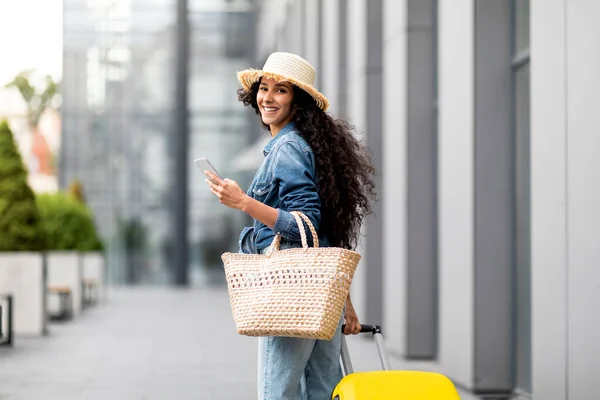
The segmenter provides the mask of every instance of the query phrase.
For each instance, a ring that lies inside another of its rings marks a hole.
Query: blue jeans
[[[287,337],[260,337],[258,345],[258,400],[318,400],[329,399],[333,390],[342,378],[340,359],[341,351],[341,327],[344,320],[342,312],[336,333],[330,341]],[[281,250],[297,246],[284,241],[280,246]],[[270,248],[265,248],[258,253],[266,253]]]
[[[333,390],[342,378],[342,373],[340,364],[342,316],[334,337],[331,341],[285,337],[259,337],[258,390],[258,400],[320,400],[329,399]]]

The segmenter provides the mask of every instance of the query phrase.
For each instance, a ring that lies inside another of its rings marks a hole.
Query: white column
[[[348,80],[347,84],[348,96],[348,112],[349,120],[360,132],[364,132],[366,121],[366,76],[365,72],[366,66],[366,0],[348,0],[348,57],[347,61],[348,71]],[[351,287],[353,302],[359,316],[365,316],[366,302],[366,276],[368,268],[368,260],[363,258],[358,267]],[[357,250],[364,255],[364,243],[360,243]],[[363,226],[363,234],[369,234]]]
[[[304,5],[305,25],[304,30],[305,52],[302,56],[306,58],[315,68],[317,71],[317,75],[315,83],[318,89],[321,89],[320,84],[322,71],[320,70],[319,49],[319,44],[320,40],[319,33],[319,6],[320,0],[304,0],[305,4]],[[302,3],[300,0],[296,3]]]
[[[257,44],[259,60],[267,57],[270,52],[275,51],[280,44],[282,37],[281,32],[286,22],[286,16],[287,6],[290,0],[261,0],[260,12],[257,21]],[[261,64],[259,68],[263,66]]]
[[[599,338],[600,322],[598,307],[600,300],[600,120],[598,109],[600,103],[600,27],[597,22],[600,11],[600,1],[570,0],[566,3],[567,49],[566,59],[567,105],[567,161],[568,269],[567,321],[568,325],[568,399],[600,399],[600,386],[597,382],[600,365],[600,342]]]
[[[366,118],[365,105],[366,81],[366,0],[348,0],[348,7],[348,89],[349,99],[348,112],[351,122],[356,125],[357,129],[361,130],[365,130]]]
[[[303,1],[289,1],[285,11],[284,23],[280,26],[278,34],[280,41],[277,50],[280,51],[290,52],[295,54],[302,55],[303,41]],[[269,21],[268,23],[273,23],[273,21]]]
[[[439,293],[440,304],[439,361],[445,373],[463,385],[471,387],[473,380],[473,337],[474,311],[473,296],[474,291],[473,230],[474,218],[473,199],[473,165],[474,159],[473,70],[474,56],[473,52],[474,8],[473,0],[439,0],[439,103],[440,107],[439,122]]]
[[[566,286],[567,264],[567,223],[566,150],[567,140],[566,125],[565,42],[566,38],[564,13],[566,0],[532,0],[531,5],[531,223],[532,342],[532,392],[536,399],[553,400],[566,400],[567,382],[567,336],[566,305],[567,295]]]
[[[339,63],[338,55],[339,33],[339,0],[328,0],[323,3],[323,18],[324,23],[322,27],[323,43],[323,60],[321,60],[321,69],[320,73],[322,78],[320,88],[324,94],[330,101],[331,106],[329,112],[336,115],[339,105],[339,87],[338,83]]]
[[[385,190],[383,231],[384,235],[383,279],[384,285],[384,320],[386,343],[390,350],[396,353],[404,353],[406,345],[406,249],[406,186],[405,182],[406,172],[406,119],[407,101],[406,97],[407,87],[406,77],[407,57],[406,39],[407,9],[406,0],[385,0],[383,4],[384,26],[384,140],[384,174],[383,179]]]

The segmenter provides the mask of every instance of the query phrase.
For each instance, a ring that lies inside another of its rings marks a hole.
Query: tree
[[[0,123],[0,251],[32,251],[43,250],[45,246],[45,237],[40,225],[40,214],[36,204],[34,193],[27,183],[27,173],[12,133],[7,123],[4,121]]]
[[[43,80],[45,84],[40,88],[36,88],[31,82],[34,70],[27,70],[18,74],[6,87],[16,87],[27,104],[28,110],[28,122],[33,131],[35,130],[44,111],[52,102],[58,94],[58,86],[49,75],[45,76]]]

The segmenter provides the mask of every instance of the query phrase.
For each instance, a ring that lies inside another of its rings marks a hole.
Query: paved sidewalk
[[[81,317],[69,322],[51,325],[50,335],[42,338],[29,339],[17,338],[14,348],[0,349],[0,400],[122,400],[255,399],[257,339],[237,335],[231,316],[226,290],[222,288],[181,290],[170,288],[114,288],[109,291],[109,301],[84,312]],[[377,355],[373,342],[353,337],[348,341],[356,371],[378,368]],[[393,367],[400,367],[392,360]]]
[[[198,399],[254,399],[256,339],[237,336],[231,317],[226,293],[223,289],[181,290],[169,288],[125,288],[110,290],[108,302],[89,310],[81,317],[66,323],[52,324],[50,336],[38,339],[17,339],[14,348],[0,351],[0,400],[109,399],[113,400]]]

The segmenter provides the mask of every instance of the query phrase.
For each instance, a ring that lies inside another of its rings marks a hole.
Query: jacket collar
[[[278,133],[276,136],[269,140],[269,141],[266,145],[263,150],[263,153],[265,157],[269,154],[273,147],[282,137],[291,132],[295,130],[295,126],[293,122],[290,122],[282,128]]]

